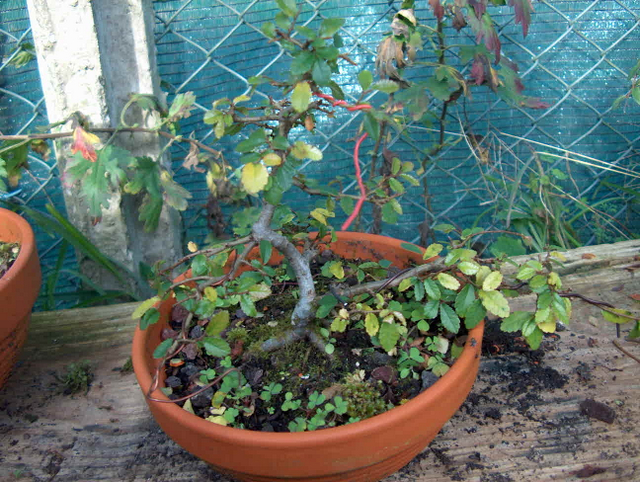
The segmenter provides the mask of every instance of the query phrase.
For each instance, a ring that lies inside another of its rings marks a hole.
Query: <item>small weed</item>
[[[63,383],[64,387],[63,393],[68,395],[84,391],[86,395],[94,378],[93,368],[88,359],[80,362],[71,364],[66,367],[66,373],[58,379]]]
[[[131,357],[130,356],[120,369],[120,373],[129,373],[133,371],[133,366]]]

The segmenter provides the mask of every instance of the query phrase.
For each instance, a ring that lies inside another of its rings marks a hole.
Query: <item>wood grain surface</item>
[[[617,350],[612,342],[616,337],[615,327],[603,321],[596,308],[576,302],[571,326],[557,338],[546,341],[547,353],[539,363],[533,364],[526,354],[483,356],[479,377],[470,397],[429,447],[399,472],[387,478],[385,482],[426,482],[473,481],[488,482],[574,480],[594,472],[589,481],[640,481],[640,363]],[[133,374],[120,371],[128,358],[134,321],[129,317],[136,304],[120,305],[34,314],[28,340],[17,367],[0,394],[0,481],[229,481],[168,439],[151,418]],[[629,297],[640,292],[640,241],[577,249],[568,254],[565,281],[574,291],[638,312],[640,305]],[[58,378],[68,364],[88,359],[94,366],[95,380],[87,394],[64,395]],[[591,418],[581,412],[580,405],[586,398],[601,402],[615,411],[613,424]],[[562,388],[525,386],[530,382],[543,383],[539,375],[547,372],[565,378]],[[640,345],[624,340],[624,327],[620,346],[640,358]],[[525,296],[515,302],[524,306],[532,302]]]

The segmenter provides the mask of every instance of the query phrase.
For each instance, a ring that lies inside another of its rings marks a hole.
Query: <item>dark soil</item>
[[[19,245],[16,243],[8,243],[0,241],[0,279],[6,273],[13,264],[17,258],[19,253]]]

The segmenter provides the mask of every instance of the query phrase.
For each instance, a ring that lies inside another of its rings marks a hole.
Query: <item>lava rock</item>
[[[187,363],[180,369],[179,373],[180,377],[184,380],[190,380],[192,377],[200,372],[200,370],[195,364],[191,363]]]
[[[195,339],[199,338],[204,334],[204,330],[201,325],[196,325],[191,329],[190,334],[190,338]]]
[[[176,376],[169,376],[165,381],[166,386],[171,388],[175,388],[181,386],[182,382],[180,378]]]
[[[420,389],[425,390],[431,386],[440,379],[439,378],[439,377],[432,372],[427,370],[424,370],[421,375],[422,385]]]
[[[214,390],[210,387],[194,396],[191,399],[192,406],[196,408],[204,408],[210,406],[214,394]]]

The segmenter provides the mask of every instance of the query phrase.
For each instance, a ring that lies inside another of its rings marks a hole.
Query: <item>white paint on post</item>
[[[94,127],[117,127],[120,113],[131,93],[147,93],[161,97],[155,59],[155,48],[153,40],[153,14],[151,0],[120,0],[100,1],[78,0],[27,0],[49,120],[57,123],[77,110],[85,115]],[[140,260],[150,265],[160,259],[174,260],[181,254],[180,215],[172,209],[164,209],[158,229],[155,233],[145,233],[138,219],[137,207],[141,199],[113,194],[100,222],[94,226],[87,207],[72,187],[65,187],[64,194],[69,219],[80,229],[106,254],[137,273]],[[117,144],[132,151],[134,155],[156,158],[160,155],[161,141],[152,134],[119,135]],[[122,289],[112,276],[99,269],[86,259],[81,259],[80,264],[82,272],[105,288]],[[144,117],[142,112],[132,109],[127,118],[127,122],[142,125],[154,125],[154,119]],[[56,146],[59,165],[62,170],[69,153],[69,142]]]

